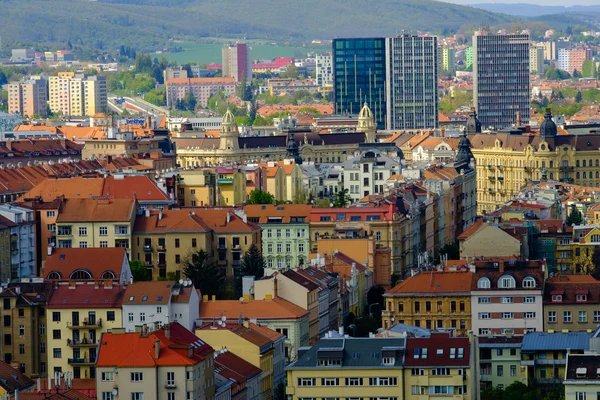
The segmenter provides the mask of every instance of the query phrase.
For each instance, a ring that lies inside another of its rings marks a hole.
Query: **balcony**
[[[95,359],[84,358],[80,357],[81,358],[68,358],[68,363],[74,365],[94,365],[96,361]]]
[[[224,243],[219,243],[217,246],[218,250],[222,251],[227,250],[227,245]]]
[[[558,366],[562,365],[566,365],[566,359],[538,359],[534,361],[536,365],[554,365]]]
[[[219,184],[232,184],[233,182],[233,178],[219,178],[218,181]]]
[[[232,265],[235,266],[239,266],[241,264],[241,260],[232,260]]]
[[[241,246],[238,244],[234,244],[232,247],[232,251],[235,251],[240,252],[241,250]]]
[[[144,245],[143,250],[146,252],[151,252],[152,250],[152,246],[150,245]]]
[[[564,171],[569,172],[574,171],[574,167],[573,166],[563,165],[559,167],[560,172],[561,171]]]
[[[148,267],[152,267],[153,265],[152,261],[144,261],[144,266]]]
[[[67,339],[67,345],[70,347],[80,348],[83,347],[95,347],[98,345],[97,341],[93,341],[86,339],[80,340],[74,341],[76,340]]]
[[[101,328],[102,326],[102,319],[100,318],[101,319],[94,320],[90,322],[86,319],[82,323],[79,321],[72,322],[72,321],[67,322],[67,328],[72,329],[94,329]]]
[[[167,389],[173,389],[177,388],[177,386],[176,382],[172,381],[170,382],[166,382],[164,386]]]
[[[166,267],[166,260],[159,260],[158,262],[158,266],[161,267]]]
[[[562,380],[557,378],[537,378],[536,381],[538,384],[543,385],[558,385],[562,384]]]
[[[166,249],[165,245],[158,245],[157,248],[158,251],[162,252],[166,251]]]

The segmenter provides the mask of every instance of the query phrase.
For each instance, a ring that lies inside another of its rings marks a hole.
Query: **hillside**
[[[330,39],[336,37],[376,36],[393,35],[403,30],[411,32],[421,31],[452,32],[464,25],[497,24],[513,21],[513,17],[468,7],[428,0],[379,0],[372,2],[356,0],[116,0],[87,1],[81,0],[0,0],[0,35],[4,44],[15,43],[46,45],[63,45],[69,41],[76,47],[115,49],[122,44],[145,50],[161,49],[169,39],[192,40],[204,37],[239,37],[302,41],[314,39]]]
[[[578,5],[568,6],[544,6],[526,3],[517,3],[513,4],[503,3],[483,3],[481,4],[471,4],[472,7],[492,12],[501,12],[507,14],[516,16],[531,17],[541,16],[553,14],[574,13],[579,13],[600,12],[600,5],[596,6],[582,6]]]

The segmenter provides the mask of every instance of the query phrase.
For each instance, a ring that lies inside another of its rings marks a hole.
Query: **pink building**
[[[208,99],[212,96],[222,91],[232,94],[235,94],[236,84],[233,77],[223,77],[221,78],[176,78],[167,80],[166,84],[167,102],[167,107],[174,107],[178,100],[183,100],[187,92],[191,92],[195,98],[199,107],[207,107]]]

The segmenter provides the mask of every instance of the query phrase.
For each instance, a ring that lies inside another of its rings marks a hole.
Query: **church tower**
[[[375,123],[373,113],[365,102],[364,105],[359,114],[358,121],[357,132],[365,132],[365,143],[375,143],[376,139],[377,128]]]
[[[220,138],[220,149],[234,151],[239,149],[239,141],[238,143],[239,134],[238,127],[236,122],[235,117],[230,110],[227,110],[222,120],[222,125],[219,138]]]
[[[477,113],[475,109],[475,107],[471,107],[471,111],[467,122],[466,129],[468,135],[472,135],[480,133],[482,133],[481,124],[479,120],[478,121]]]

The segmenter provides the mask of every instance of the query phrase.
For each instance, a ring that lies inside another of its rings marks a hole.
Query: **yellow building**
[[[298,359],[286,368],[287,374],[287,382],[286,393],[289,400],[297,400],[309,398],[331,398],[368,400],[373,398],[386,399],[403,399],[404,376],[403,361],[405,342],[405,338],[323,338],[309,349],[305,348],[299,350]]]
[[[596,329],[600,321],[600,313],[596,299],[600,293],[600,281],[589,275],[559,275],[547,279],[544,286],[543,310],[544,314],[544,327],[547,332],[584,331],[590,332]]]
[[[73,378],[96,378],[95,367],[100,336],[112,328],[122,328],[122,320],[121,307],[125,289],[118,285],[113,285],[111,281],[105,281],[100,283],[92,283],[60,285],[55,288],[46,310],[47,329],[48,373],[52,374],[57,371],[73,373]]]
[[[486,223],[481,218],[458,237],[461,259],[468,257],[508,257],[519,256],[521,253],[521,244],[520,240],[510,235],[499,226]],[[490,247],[490,243],[495,244]]]
[[[136,201],[132,199],[111,199],[103,197],[99,198],[65,199],[60,209],[56,222],[56,244],[59,248],[63,247],[67,248],[74,247],[84,248],[89,247],[125,247],[131,256],[131,235],[136,215],[137,205]]]
[[[86,76],[82,74],[76,74],[73,72],[60,72],[55,76],[48,77],[48,103],[52,112],[64,115],[83,116],[91,116],[97,113],[106,111],[107,103],[107,92],[106,77],[102,76]]]
[[[261,384],[262,400],[273,400],[274,378],[273,368],[274,366],[274,354],[273,341],[267,337],[252,329],[248,321],[244,321],[243,325],[235,324],[226,324],[224,327],[219,324],[205,324],[195,331],[195,335],[215,349],[221,349],[225,348],[255,366],[261,369]]]
[[[481,126],[475,122],[476,115],[473,111],[467,127],[477,167],[477,201],[479,214],[492,211],[513,198],[523,186],[533,181],[546,180],[557,180],[583,186],[600,187],[600,156],[597,150],[600,146],[600,136],[591,134],[573,135],[557,135],[557,126],[552,120],[551,112],[547,110],[538,135],[525,134],[526,128],[516,128],[515,132],[501,132],[489,134],[481,134]]]
[[[6,218],[0,215],[0,248],[5,249],[11,249],[11,227],[16,226],[13,222]],[[0,275],[2,275],[2,278],[5,282],[10,275],[12,265],[11,258],[11,251],[0,251]]]
[[[573,226],[573,239],[570,244],[571,248],[571,258],[566,260],[562,260],[563,265],[569,265],[569,268],[572,273],[581,274],[589,274],[593,272],[594,267],[593,255],[596,249],[600,247],[600,227],[594,225],[590,226],[581,225],[579,226]]]
[[[240,205],[247,200],[246,187],[246,183],[247,177],[243,170],[238,168],[216,167],[217,197],[217,206],[229,206]]]
[[[179,176],[177,180],[177,196],[179,207],[217,206],[216,193],[216,177],[214,171],[208,168],[204,169],[183,170],[179,172]]]
[[[384,294],[386,309],[382,314],[383,329],[388,329],[396,323],[406,324],[433,330],[441,328],[455,330],[457,335],[466,335],[471,328],[471,290],[472,272],[441,272],[433,271],[431,272],[422,272],[405,280]]]
[[[100,139],[94,138],[81,138],[85,146],[82,152],[82,159],[96,158],[101,159],[111,157],[126,157],[141,154],[149,154],[153,153],[158,154],[158,158],[162,157],[162,152],[159,147],[159,143],[160,139],[148,138],[139,139],[134,137],[133,133],[130,132],[116,133],[113,137],[109,137]]]
[[[600,365],[600,355],[596,354],[586,354],[582,355],[574,354],[570,354],[567,356],[565,380],[563,382],[565,390],[565,400],[592,400],[597,399],[600,388],[600,377],[598,373],[598,368]]]

